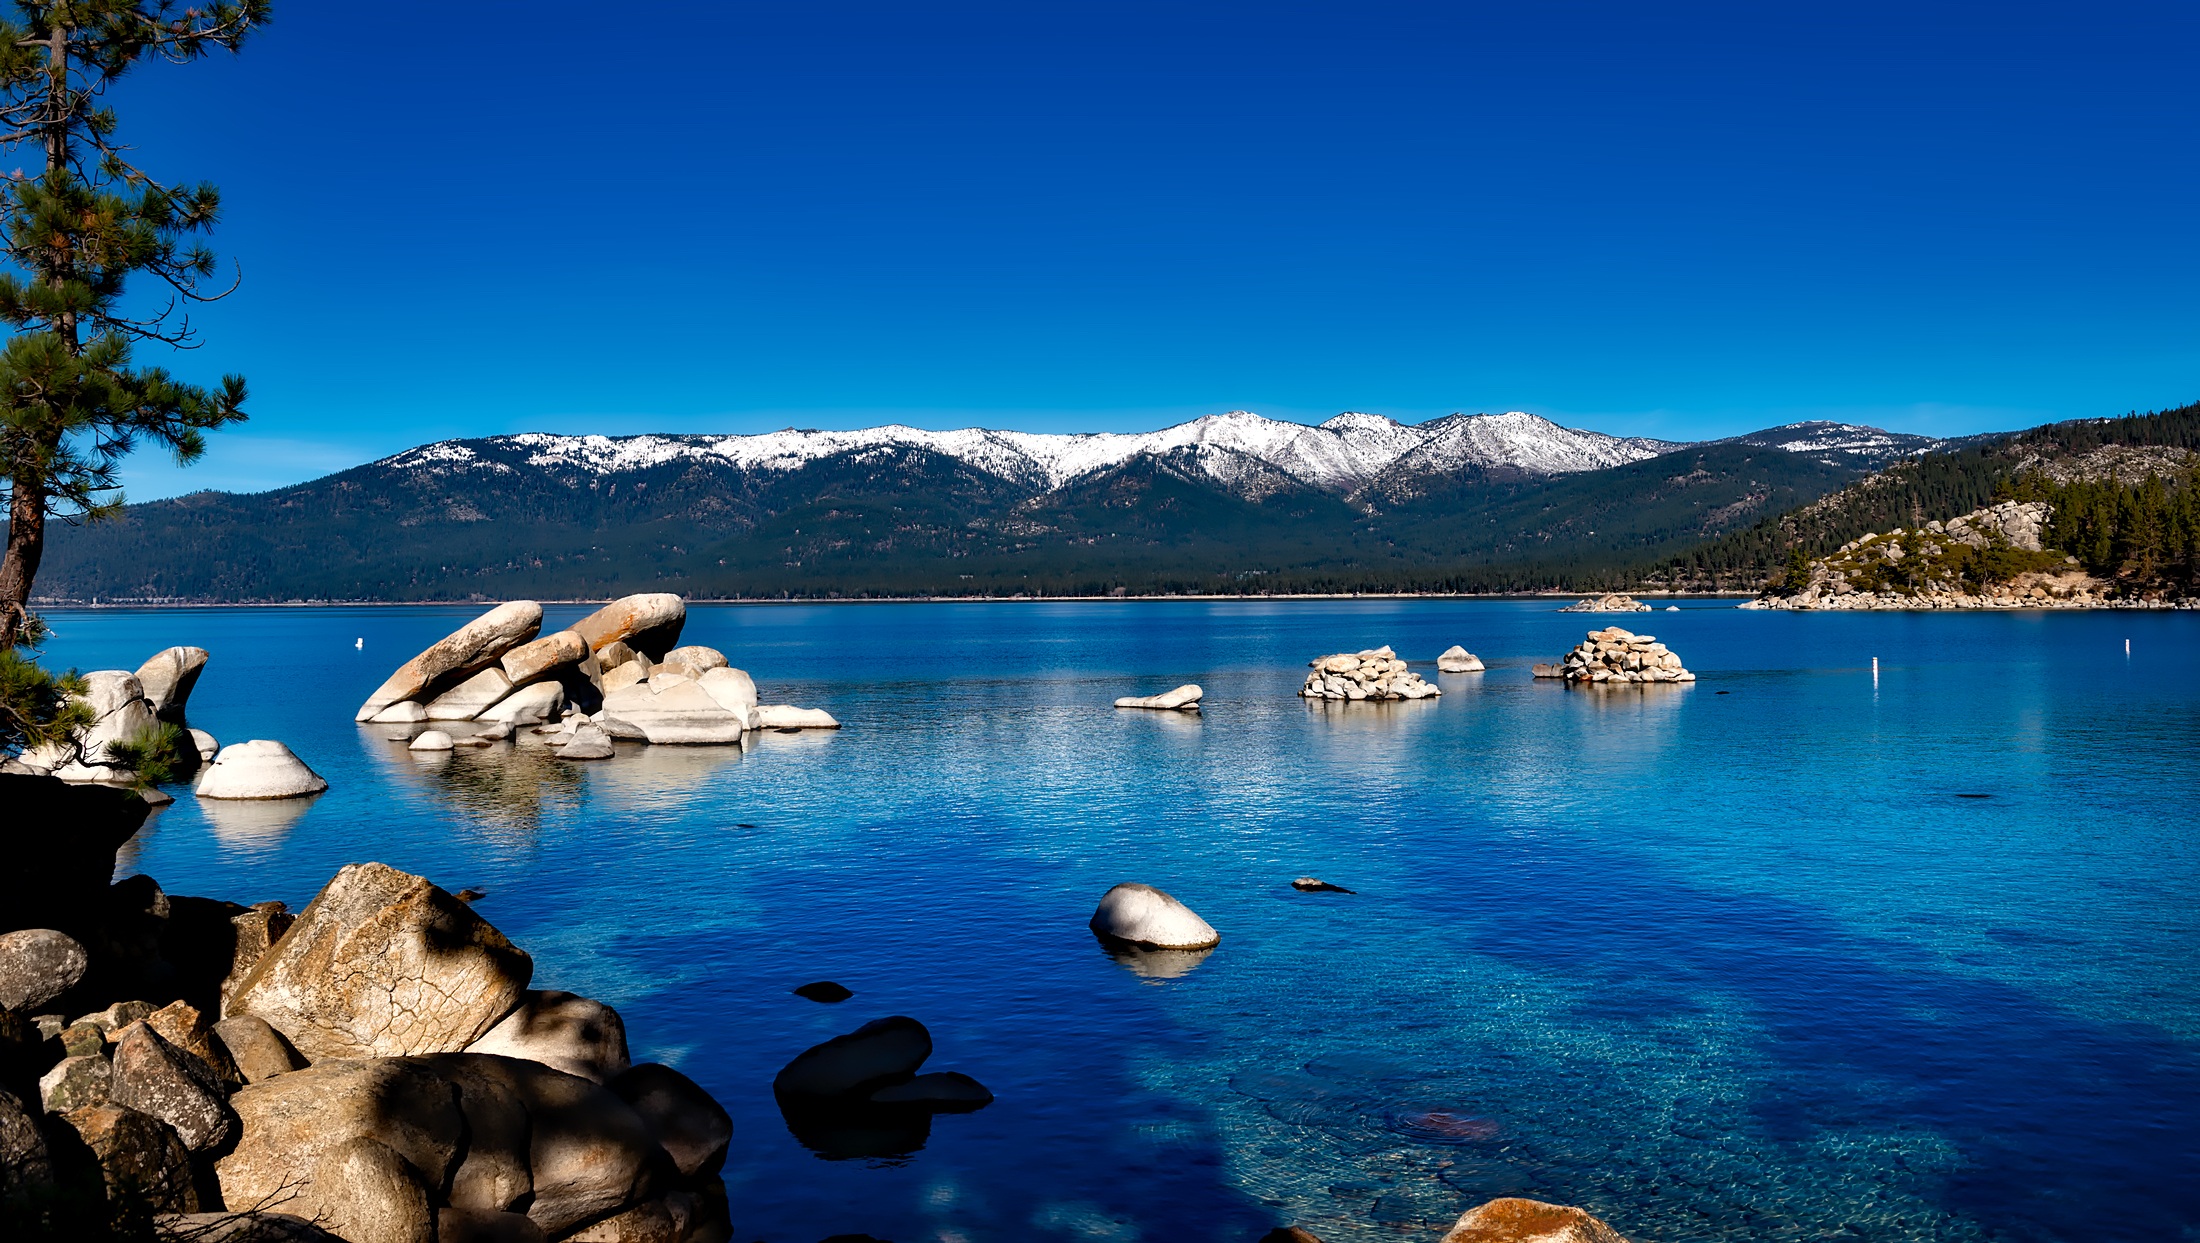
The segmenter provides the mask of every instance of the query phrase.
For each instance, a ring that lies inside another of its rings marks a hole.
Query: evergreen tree
[[[77,521],[101,517],[120,505],[116,473],[121,459],[144,442],[161,446],[186,463],[204,452],[203,431],[243,418],[244,382],[232,375],[213,389],[177,382],[162,368],[133,365],[132,346],[146,340],[184,347],[196,344],[185,307],[227,294],[205,288],[219,268],[201,239],[218,217],[219,193],[210,183],[186,187],[157,180],[131,163],[104,94],[127,71],[149,59],[184,64],[219,49],[233,51],[269,17],[268,0],[237,0],[182,7],[168,0],[16,0],[14,21],[0,20],[0,146],[34,146],[44,158],[40,175],[13,176],[0,222],[0,251],[16,271],[0,275],[0,318],[20,331],[0,353],[0,468],[7,476],[7,544],[0,562],[0,652],[16,646],[32,622],[27,610],[50,518]],[[126,284],[143,273],[168,297],[163,310],[140,317],[122,305]]]

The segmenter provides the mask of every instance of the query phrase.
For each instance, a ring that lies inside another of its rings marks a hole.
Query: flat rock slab
[[[1185,684],[1167,692],[1151,696],[1118,698],[1113,705],[1118,708],[1169,710],[1197,710],[1203,697],[1203,688],[1196,684]]]
[[[671,593],[647,593],[622,597],[569,627],[587,642],[592,651],[600,651],[614,642],[623,643],[634,651],[660,658],[675,647],[685,619],[685,604],[679,596]]]
[[[424,651],[399,668],[362,704],[354,719],[367,722],[389,705],[404,700],[425,700],[492,663],[513,648],[534,638],[542,621],[542,606],[532,601],[513,601],[496,607]]]

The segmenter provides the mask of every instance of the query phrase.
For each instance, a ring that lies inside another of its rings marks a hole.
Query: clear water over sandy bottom
[[[675,1063],[722,1099],[737,1122],[726,1174],[739,1239],[799,1243],[856,1230],[893,1240],[1246,1240],[1289,1220],[1339,1241],[1435,1237],[1462,1209],[1502,1193],[1584,1204],[1636,1240],[2146,1240],[2200,1236],[2200,616],[2147,614],[1761,614],[1710,603],[1632,617],[1560,615],[1549,601],[698,606],[686,640],[722,648],[774,701],[829,708],[844,731],[762,736],[750,750],[634,747],[592,766],[516,751],[416,757],[349,715],[390,669],[479,610],[462,607],[56,612],[51,661],[126,669],[173,642],[213,651],[191,718],[224,739],[282,738],[334,785],[310,804],[219,807],[178,792],[124,859],[174,892],[302,905],[340,864],[370,858],[489,893],[477,908],[535,956],[537,984],[599,996],[626,1016],[636,1056]],[[930,1068],[970,1072],[999,1096],[984,1112],[940,1118],[905,1157],[829,1160],[796,1141],[770,1099],[771,1074],[802,1047],[889,1013],[922,1019],[938,1044]],[[1222,930],[1222,946],[1195,964],[1117,963],[1084,927],[1101,892],[1126,879],[1167,888]],[[1702,677],[1694,686],[1592,691],[1531,680],[1528,670],[1607,622],[1657,634]],[[1388,643],[1446,689],[1438,701],[1315,705],[1294,696],[1310,657]],[[1203,683],[1200,716],[1114,711],[1113,697]],[[1455,641],[1484,657],[1488,673],[1437,676],[1432,658]],[[788,992],[824,977],[857,994],[829,1007]],[[1288,882],[1308,873],[1359,891],[1305,895]]]

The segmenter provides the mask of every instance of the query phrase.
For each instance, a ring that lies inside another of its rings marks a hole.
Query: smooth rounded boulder
[[[426,1188],[415,1171],[394,1149],[368,1136],[357,1136],[342,1142],[323,1155],[315,1168],[312,1182],[314,1218],[349,1243],[437,1243],[436,1215]]]
[[[664,667],[692,678],[699,678],[710,670],[728,667],[729,663],[726,657],[718,650],[705,646],[691,645],[672,649],[665,654],[659,663]]]
[[[607,1083],[608,1089],[631,1107],[670,1157],[683,1178],[716,1171],[723,1162],[732,1134],[732,1122],[727,1110],[692,1080],[670,1067],[652,1062],[633,1066]]]
[[[621,642],[636,652],[658,659],[675,647],[685,620],[685,604],[678,595],[669,593],[646,593],[622,597],[569,627],[587,642],[592,651],[600,651],[612,642]]]
[[[855,1031],[811,1047],[789,1062],[773,1080],[774,1095],[784,1100],[821,1101],[866,1097],[880,1088],[912,1079],[932,1051],[932,1039],[923,1024],[907,1016],[894,1016],[868,1022]]]
[[[64,933],[51,929],[34,928],[0,934],[0,1010],[29,1014],[60,996],[81,981],[90,962],[84,946]]]
[[[285,1196],[284,1210],[312,1218],[318,1205],[317,1173],[322,1157],[351,1139],[368,1136],[392,1149],[433,1186],[445,1186],[460,1155],[467,1147],[469,1130],[455,1085],[412,1059],[332,1060],[240,1089],[229,1100],[242,1123],[238,1144],[214,1164],[223,1202],[233,1205],[268,1203]]]
[[[195,791],[199,798],[245,800],[298,798],[323,793],[329,784],[280,742],[272,740],[250,740],[223,747],[198,780]]]
[[[423,732],[410,741],[407,750],[415,752],[448,752],[454,749],[454,741],[451,735],[445,731],[432,729]]]
[[[595,760],[612,758],[617,754],[610,735],[599,726],[591,722],[576,726],[563,746],[557,749],[557,758],[565,760]]]
[[[1440,673],[1460,673],[1484,671],[1485,666],[1480,659],[1459,645],[1453,645],[1437,657],[1437,666]]]
[[[309,1060],[456,1051],[477,1040],[519,1003],[532,975],[532,960],[462,902],[424,879],[375,862],[343,867],[239,983],[229,999],[228,1012],[259,1014]]]
[[[1509,1196],[1489,1201],[1462,1215],[1440,1243],[1628,1243],[1621,1234],[1583,1209]]]
[[[624,1023],[613,1008],[583,996],[561,991],[529,991],[514,1010],[464,1050],[469,1053],[493,1054],[533,1061],[602,1084],[628,1069],[630,1062]]]
[[[1144,947],[1177,950],[1199,950],[1218,945],[1220,937],[1214,928],[1181,902],[1164,891],[1139,883],[1117,884],[1104,895],[1088,926],[1097,934],[1107,939]]]
[[[534,601],[512,601],[494,608],[400,666],[362,705],[354,718],[364,723],[389,705],[404,700],[425,700],[492,663],[506,652],[536,636],[542,620],[542,607]]]
[[[921,1074],[905,1082],[879,1089],[870,1094],[869,1101],[878,1105],[922,1107],[937,1112],[970,1112],[993,1102],[993,1094],[974,1078],[959,1072],[947,1071]]]
[[[427,708],[418,702],[407,700],[390,705],[376,713],[369,721],[373,724],[414,724],[427,720]]]
[[[212,1032],[227,1053],[246,1084],[262,1083],[278,1075],[302,1068],[306,1064],[272,1026],[256,1015],[240,1014],[225,1018],[213,1025]]]
[[[136,672],[143,696],[152,712],[160,719],[180,723],[184,720],[187,701],[209,659],[207,649],[190,646],[178,646],[165,649],[148,659]]]

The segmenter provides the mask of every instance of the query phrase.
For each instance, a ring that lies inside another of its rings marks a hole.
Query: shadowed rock
[[[0,933],[0,1009],[26,1014],[58,998],[81,981],[90,963],[85,946],[60,931],[40,928]]]
[[[630,1063],[624,1023],[613,1009],[591,999],[560,991],[529,991],[519,1006],[464,1050],[471,1053],[494,1054],[534,1061],[601,1084],[626,1071]]]
[[[912,1018],[896,1016],[868,1022],[853,1032],[832,1039],[804,1051],[784,1067],[772,1082],[775,1096],[794,1100],[821,1101],[864,1097],[879,1088],[911,1079],[932,1051],[932,1041],[923,1024]]]
[[[253,966],[231,996],[231,1012],[259,1014],[309,1060],[454,1051],[472,1043],[519,1003],[532,972],[532,960],[462,902],[425,880],[376,863],[346,865],[319,893],[286,935]]]
[[[302,1068],[307,1064],[280,1034],[257,1015],[234,1015],[213,1025],[213,1034],[227,1052],[246,1084],[261,1083],[278,1075]]]
[[[792,990],[794,994],[819,1003],[834,1004],[847,1000],[854,995],[852,991],[834,981],[825,980],[808,983],[797,987]]]
[[[330,1149],[315,1166],[311,1187],[314,1219],[325,1223],[347,1243],[436,1243],[436,1215],[421,1177],[394,1149],[374,1139],[362,1136],[349,1139]]]
[[[92,1153],[111,1196],[129,1192],[143,1197],[156,1212],[197,1212],[199,1205],[186,1145],[172,1127],[152,1116],[120,1106],[109,1104],[72,1110],[58,1116]]]
[[[948,1071],[920,1074],[909,1080],[874,1091],[868,1099],[875,1105],[920,1107],[937,1112],[972,1112],[994,1101],[993,1094],[974,1078],[959,1072]]]
[[[723,1163],[732,1134],[731,1116],[711,1096],[683,1074],[662,1064],[645,1063],[634,1066],[606,1085],[636,1112],[685,1178],[715,1172]]]

